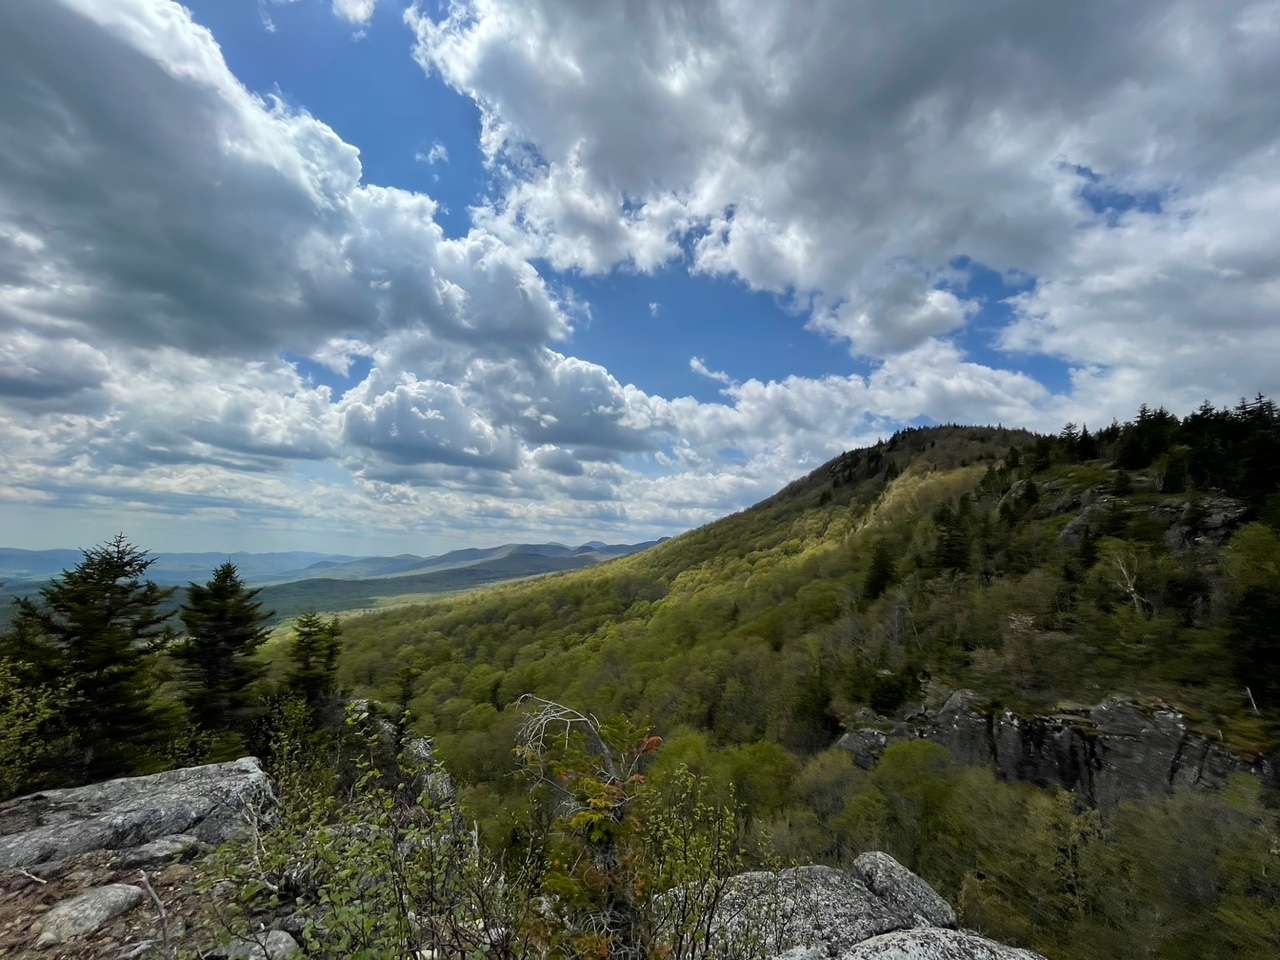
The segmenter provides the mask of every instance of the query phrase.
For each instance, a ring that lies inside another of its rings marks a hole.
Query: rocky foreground
[[[235,761],[30,795],[0,804],[0,957],[103,959],[166,958],[183,952],[210,958],[255,958],[273,960],[304,954],[294,933],[273,920],[247,939],[209,925],[209,898],[197,893],[193,860],[235,835],[271,796],[271,782],[253,757]],[[732,945],[744,928],[761,929],[759,912],[768,904],[769,953],[792,960],[1036,960],[1036,954],[998,944],[958,928],[953,909],[925,882],[884,853],[865,853],[846,871],[816,865],[777,873],[747,873],[734,878],[715,916],[715,942]]]

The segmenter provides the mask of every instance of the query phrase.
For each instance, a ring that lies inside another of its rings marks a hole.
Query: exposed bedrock
[[[1165,707],[1145,707],[1120,698],[1110,698],[1092,708],[1055,714],[1027,715],[990,707],[972,690],[957,690],[938,711],[922,711],[887,731],[869,727],[848,731],[838,742],[863,767],[873,764],[891,743],[918,738],[944,746],[958,764],[992,767],[1001,778],[1066,788],[1106,812],[1123,801],[1163,795],[1182,789],[1218,789],[1235,773],[1251,773],[1272,785],[1276,770],[1267,760],[1244,760],[1209,738],[1191,730],[1183,714]]]

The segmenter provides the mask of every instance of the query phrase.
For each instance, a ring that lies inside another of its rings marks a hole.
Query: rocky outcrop
[[[845,960],[1044,960],[1039,955],[1029,951],[1006,946],[965,931],[929,929],[925,930],[900,931],[879,936],[864,942],[845,955]]]
[[[1164,544],[1175,550],[1204,545],[1220,547],[1240,524],[1249,511],[1244,502],[1227,497],[1214,496],[1186,503],[1164,535]]]
[[[837,745],[851,754],[856,764],[863,769],[869,769],[874,766],[889,744],[889,735],[871,726],[846,732],[839,740]]]
[[[98,850],[127,850],[180,834],[194,842],[218,843],[231,837],[242,827],[245,807],[270,799],[272,791],[268,777],[255,758],[243,758],[233,762],[178,769],[154,775],[120,779],[78,788],[45,791],[0,803],[0,869],[29,868]]]
[[[1058,540],[1064,547],[1079,548],[1087,532],[1099,537],[1114,521],[1110,514],[1118,513],[1122,522],[1135,518],[1151,521],[1164,528],[1163,543],[1171,550],[1180,551],[1202,546],[1221,547],[1248,514],[1248,504],[1233,498],[1217,495],[1152,504],[1135,502],[1103,492],[1100,488],[1093,488],[1078,494],[1066,494],[1051,504],[1049,512],[1055,514],[1076,513],[1059,533]]]
[[[866,852],[855,858],[851,872],[875,895],[895,909],[914,918],[920,923],[938,927],[950,928],[956,926],[956,917],[952,907],[922,879],[904,867],[889,855],[881,852]]]
[[[921,711],[908,722],[893,724],[888,732],[867,728],[846,733],[836,745],[851,752],[860,766],[870,765],[891,742],[921,737],[945,747],[958,764],[992,767],[1001,778],[1069,789],[1105,812],[1124,800],[1164,795],[1180,789],[1217,789],[1236,773],[1251,773],[1269,781],[1275,773],[1266,761],[1246,762],[1209,738],[1192,731],[1184,715],[1164,706],[1146,707],[1114,697],[1091,708],[1046,715],[1024,715],[987,706],[973,690],[954,691],[937,712]]]
[[[781,871],[746,873],[733,878],[712,923],[713,938],[730,954],[735,943],[764,942],[774,956],[791,960],[982,960],[1041,960],[1033,953],[1004,946],[956,928],[954,910],[924,881],[883,852],[861,854],[848,872],[817,865]]]

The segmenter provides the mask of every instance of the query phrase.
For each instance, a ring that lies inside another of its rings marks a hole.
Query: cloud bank
[[[407,14],[418,63],[479,105],[484,153],[497,188],[474,207],[469,233],[447,237],[431,196],[366,182],[358,149],[300,106],[249,92],[229,70],[215,38],[170,0],[53,0],[0,14],[0,390],[0,459],[14,504],[324,532],[338,539],[372,529],[403,542],[671,533],[746,505],[837,452],[921,417],[1054,427],[1067,419],[1099,421],[1148,401],[1182,406],[1280,387],[1280,177],[1280,4],[1075,4],[1070,6],[812,3],[802,17],[767,3],[455,3],[441,16],[414,6]],[[566,349],[580,310],[571,290],[574,276],[675,265],[783,296],[807,328],[857,358],[863,373],[757,381],[690,360],[691,370],[718,383],[717,402],[653,395]],[[1013,286],[997,327],[975,329],[991,298],[970,284],[969,263],[995,270]],[[341,391],[312,382],[287,354],[345,375],[361,357],[370,372]],[[1026,369],[1037,356],[1066,365],[1066,385],[1052,390]],[[370,20],[373,2],[340,0],[333,10],[355,24]]]

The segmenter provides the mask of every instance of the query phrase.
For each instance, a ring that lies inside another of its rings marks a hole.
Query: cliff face
[[[1277,772],[1266,760],[1245,761],[1210,739],[1191,731],[1184,715],[1170,708],[1146,708],[1120,698],[1110,698],[1089,709],[1049,715],[1024,715],[985,706],[975,691],[958,690],[935,712],[921,711],[885,730],[869,727],[845,733],[837,745],[851,752],[860,765],[871,766],[891,742],[920,738],[944,746],[958,764],[992,767],[1002,779],[1066,788],[1106,813],[1123,801],[1158,796],[1184,789],[1218,789],[1235,773],[1249,773],[1273,784]]]

